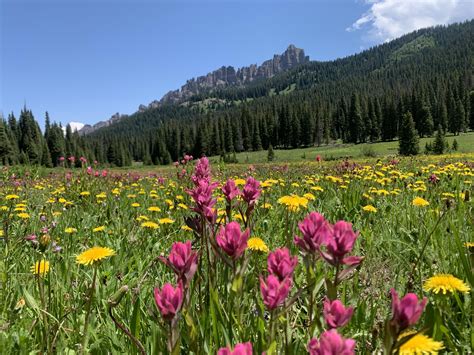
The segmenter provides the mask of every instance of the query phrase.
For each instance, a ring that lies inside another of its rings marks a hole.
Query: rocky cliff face
[[[125,114],[121,114],[117,112],[116,114],[112,115],[109,119],[105,121],[101,121],[93,125],[89,125],[87,124],[82,127],[78,132],[81,134],[87,134],[91,133],[96,130],[110,125],[124,118],[129,116]]]
[[[217,88],[229,86],[242,86],[255,80],[270,78],[279,73],[290,69],[298,65],[309,62],[309,56],[305,56],[304,50],[297,48],[293,45],[289,45],[287,49],[280,55],[274,55],[274,57],[264,62],[259,66],[255,64],[249,66],[236,69],[231,66],[224,66],[206,75],[188,80],[180,89],[170,91],[159,100],[155,100],[147,105],[140,105],[137,110],[141,112],[158,107],[163,104],[182,103],[194,95]],[[98,129],[109,125],[127,116],[117,113],[108,120],[99,122],[93,126],[89,125],[84,126],[79,132],[83,134],[88,134]]]
[[[194,95],[212,89],[234,85],[239,86],[244,85],[258,79],[265,79],[309,61],[309,57],[305,55],[304,50],[297,48],[291,44],[282,55],[276,55],[271,59],[264,62],[259,66],[255,64],[249,66],[236,69],[231,66],[224,66],[204,76],[197,77],[187,81],[180,89],[168,92],[160,101],[154,101],[147,106],[141,104],[138,110],[142,111],[147,109],[156,107],[164,103],[176,103],[184,101]]]

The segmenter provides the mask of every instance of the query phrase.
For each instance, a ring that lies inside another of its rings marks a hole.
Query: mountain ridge
[[[274,54],[273,58],[264,61],[261,65],[253,64],[235,69],[233,66],[221,66],[220,68],[201,76],[190,79],[179,89],[169,91],[159,100],[155,100],[147,105],[141,104],[138,108],[137,112],[143,112],[147,110],[156,108],[166,104],[178,104],[187,100],[196,95],[219,88],[223,88],[231,86],[241,87],[261,79],[268,79],[278,74],[310,61],[309,56],[305,55],[304,49],[298,48],[291,43],[282,54]],[[106,127],[119,121],[129,116],[128,114],[121,114],[117,112],[108,119],[104,121],[100,121],[93,125],[86,124],[78,131],[82,134],[89,134],[101,128]]]

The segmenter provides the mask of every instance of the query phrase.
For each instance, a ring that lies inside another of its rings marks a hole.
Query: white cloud
[[[474,17],[474,0],[365,0],[366,3],[370,5],[370,9],[365,13],[346,30],[350,31],[359,30],[364,28],[368,28],[369,37],[373,40],[378,41],[388,41],[409,32],[422,28],[437,25],[463,21]]]

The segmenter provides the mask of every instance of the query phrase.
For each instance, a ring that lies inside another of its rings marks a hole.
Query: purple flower
[[[355,241],[357,238],[358,234],[353,231],[352,224],[341,220],[339,221],[333,226],[331,235],[326,240],[326,252],[321,251],[322,257],[329,263],[334,266],[345,264],[351,266],[359,265],[363,258],[354,256],[345,257],[346,254],[352,251]]]
[[[216,212],[213,210],[213,206],[216,204],[217,200],[213,198],[212,194],[216,185],[217,184],[212,184],[205,180],[200,180],[197,184],[195,188],[187,191],[187,192],[193,199],[195,204],[194,211],[204,216],[211,222],[215,221],[216,216]]]
[[[427,298],[425,297],[419,301],[417,295],[410,293],[406,295],[400,300],[396,291],[392,287],[391,291],[392,301],[392,316],[391,323],[394,328],[395,326],[395,332],[398,334],[405,329],[417,323],[422,314],[424,309],[427,302]]]
[[[236,344],[233,350],[229,347],[219,349],[217,355],[252,355],[253,351],[251,342],[245,342],[247,343],[242,343]]]
[[[298,262],[298,257],[291,257],[289,250],[286,248],[280,248],[270,253],[267,259],[267,264],[269,273],[273,275],[277,276],[280,281],[292,276],[294,269]]]
[[[234,180],[230,179],[229,178],[223,187],[222,186],[222,191],[228,203],[229,203],[237,196],[241,194],[241,192],[236,185]]]
[[[294,243],[302,250],[307,253],[319,253],[320,247],[322,245],[328,240],[332,232],[330,224],[326,220],[322,215],[316,212],[311,212],[303,221],[298,224],[299,228],[304,238],[300,238],[296,236],[294,238]]]
[[[217,243],[220,248],[228,255],[234,260],[238,258],[242,255],[245,250],[247,246],[247,242],[250,232],[247,228],[244,232],[241,232],[240,225],[236,222],[229,222],[226,226],[221,228],[216,237]]]
[[[180,280],[184,281],[185,284],[191,280],[197,270],[198,258],[197,252],[193,251],[191,247],[191,241],[187,240],[185,243],[179,242],[175,242],[172,246],[170,254],[168,258],[159,258],[174,271],[177,275]]]
[[[211,173],[208,159],[205,157],[200,158],[202,159],[198,159],[198,161],[196,165],[194,174],[192,177],[192,179],[195,185],[198,185],[200,181],[204,180],[205,181],[210,182],[210,175]]]
[[[351,339],[346,339],[341,336],[335,329],[331,329],[321,334],[319,341],[315,338],[311,339],[308,344],[307,349],[310,355],[351,355],[355,353],[354,350],[356,344],[355,340]]]
[[[323,304],[323,312],[324,318],[326,322],[330,328],[337,328],[345,326],[350,320],[353,314],[353,308],[351,307],[345,308],[341,301],[337,300],[331,301],[327,298],[326,298]]]
[[[270,310],[272,310],[283,304],[283,303],[288,295],[292,284],[291,278],[289,277],[281,281],[277,277],[273,275],[268,275],[265,281],[261,276],[260,281],[260,288],[264,304]]]
[[[166,283],[160,291],[157,287],[154,290],[154,296],[155,302],[160,312],[164,319],[169,321],[173,319],[181,307],[183,299],[183,288],[181,282],[174,288],[170,283]]]
[[[259,197],[261,193],[260,186],[260,182],[253,178],[254,177],[249,177],[247,180],[242,192],[242,198],[249,206],[253,206]]]

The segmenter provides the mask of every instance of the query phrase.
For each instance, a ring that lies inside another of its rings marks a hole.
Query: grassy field
[[[30,167],[5,167],[0,170],[0,347],[2,354],[103,354],[107,353],[148,354],[168,353],[215,354],[219,349],[245,343],[257,354],[301,354],[344,338],[345,354],[399,353],[412,354],[414,350],[466,354],[474,347],[472,332],[474,266],[473,153],[391,159],[361,158],[351,162],[302,160],[286,164],[255,164],[255,170],[246,164],[206,165],[204,159],[175,168],[144,167],[135,171],[127,170],[97,175],[85,169],[56,169],[45,175]],[[187,173],[177,178],[175,171]]]
[[[274,149],[275,155],[274,162],[292,162],[310,160],[314,160],[318,154],[325,160],[332,160],[342,158],[358,158],[365,157],[369,155],[383,156],[398,155],[398,141],[385,142],[361,144],[331,144],[326,146],[284,150],[278,149]],[[459,146],[458,151],[465,153],[474,152],[474,131],[456,136],[449,136],[446,138],[451,146],[454,139],[456,139]],[[237,154],[238,163],[249,163],[251,164],[267,162],[267,151],[260,151],[256,152],[245,152]],[[434,140],[434,138],[423,138],[419,140],[422,153],[426,143]],[[217,162],[220,157],[210,157],[211,161]]]

